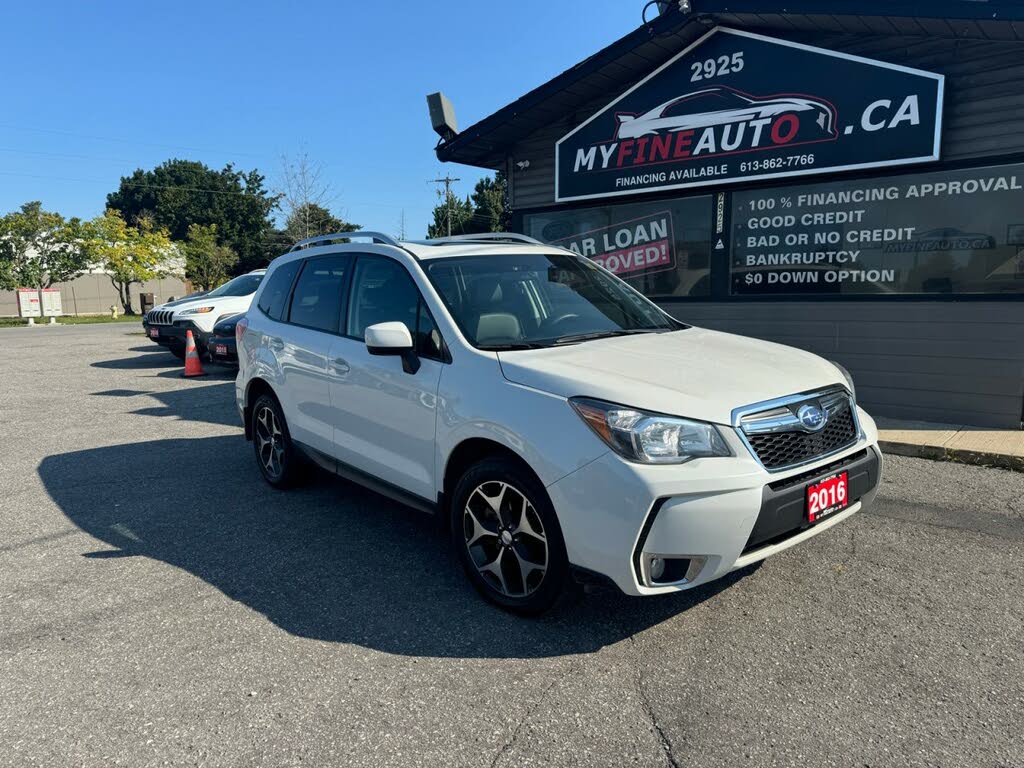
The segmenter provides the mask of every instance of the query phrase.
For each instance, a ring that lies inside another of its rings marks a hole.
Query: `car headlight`
[[[569,400],[575,411],[606,444],[622,457],[635,462],[651,464],[676,464],[702,457],[731,456],[731,452],[717,428],[708,423],[648,412],[598,400],[576,397]]]
[[[850,373],[845,367],[833,360],[829,360],[840,372],[846,380],[849,391],[856,401],[856,393],[855,386],[852,375]]]
[[[214,309],[214,306],[207,306],[205,307],[195,308],[182,311],[180,314],[182,316],[211,313]]]

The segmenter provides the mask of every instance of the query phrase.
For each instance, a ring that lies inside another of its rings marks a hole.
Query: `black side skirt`
[[[435,514],[438,510],[438,504],[414,494],[339,461],[315,449],[296,441],[295,445],[313,462],[324,469],[354,483],[361,485],[402,504],[430,514]]]

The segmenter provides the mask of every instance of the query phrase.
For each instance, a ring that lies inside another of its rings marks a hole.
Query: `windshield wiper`
[[[517,342],[513,343],[486,345],[477,347],[484,351],[512,351],[538,349],[546,348],[550,345],[537,343],[523,342]]]
[[[593,332],[573,335],[569,335],[557,338],[552,342],[553,346],[580,342],[604,338],[608,338],[638,334],[658,333],[665,332],[672,329],[625,329]]]

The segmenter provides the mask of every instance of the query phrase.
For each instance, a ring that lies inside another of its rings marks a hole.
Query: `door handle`
[[[275,351],[279,351],[283,350],[285,346],[284,342],[281,338],[275,337],[270,337],[268,340],[268,345],[271,349]]]
[[[346,375],[350,370],[350,366],[344,359],[338,358],[332,359],[331,365],[332,369],[339,375]]]

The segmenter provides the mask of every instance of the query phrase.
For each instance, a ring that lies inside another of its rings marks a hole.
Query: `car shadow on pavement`
[[[149,557],[187,571],[294,635],[325,641],[356,644],[379,651],[412,656],[492,658],[533,658],[592,652],[660,622],[708,598],[745,575],[741,571],[704,588],[672,596],[642,599],[628,598],[611,589],[570,598],[559,610],[538,619],[522,619],[488,605],[472,590],[436,520],[362,488],[318,472],[308,486],[285,493],[269,488],[258,474],[250,447],[240,435],[195,439],[168,439],[52,455],[41,462],[38,472],[50,496],[74,524],[108,546],[82,551],[101,570],[111,558]],[[208,602],[197,601],[195,610],[207,610]]]
[[[162,391],[146,391],[123,389],[115,389],[91,393],[94,397],[145,398],[158,401],[161,405],[151,405],[129,411],[130,414],[203,422],[234,427],[240,425],[240,417],[235,407],[234,373],[208,376],[204,381],[214,380],[222,383],[206,384],[202,387],[202,397],[197,397],[193,389],[187,386],[177,389]],[[173,374],[179,376],[179,371]],[[220,380],[228,377],[227,381]]]
[[[98,361],[90,363],[91,367],[103,369],[120,370],[132,370],[166,368],[182,368],[183,362],[166,351],[161,354],[136,354],[127,358]]]

